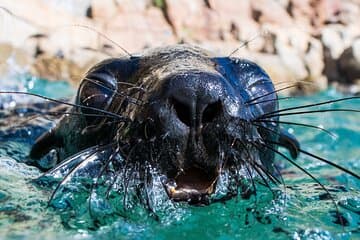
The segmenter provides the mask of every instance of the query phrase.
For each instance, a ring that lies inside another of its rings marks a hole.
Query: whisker
[[[81,113],[74,112],[60,111],[59,111],[35,111],[27,113],[22,113],[23,116],[26,116],[33,117],[33,115],[36,115],[35,118],[44,115],[56,116],[63,115],[68,115],[81,116],[98,117],[115,118],[114,116],[109,116],[102,114]],[[118,120],[116,121],[122,122],[125,120]],[[116,119],[118,119],[117,117]]]
[[[275,170],[280,178],[281,183],[283,187],[284,194],[287,195],[287,187],[285,182],[282,176],[281,172],[276,165],[277,164],[272,163],[272,166]],[[251,142],[251,144],[261,152],[264,152],[264,150],[259,147],[255,142]],[[284,206],[286,206],[286,199],[285,197]],[[272,173],[271,174],[272,176]]]
[[[74,168],[70,170],[56,187],[54,191],[52,193],[48,202],[49,206],[50,205],[54,198],[61,186],[62,187],[68,181],[72,174],[73,174],[79,169],[87,164],[89,160],[90,161],[94,159],[91,158],[99,151],[95,151],[86,158],[82,161],[77,164]]]
[[[70,157],[66,159],[53,168],[46,172],[39,178],[44,177],[47,175],[51,175],[55,174],[55,172],[59,170],[65,166],[70,164],[71,162],[75,161],[76,165],[81,162],[85,160],[79,156],[85,155],[89,155],[90,156],[97,152],[99,152],[110,146],[114,144],[115,143],[111,143],[101,146],[96,146],[89,148],[85,149]]]
[[[252,120],[255,122],[264,122],[277,123],[290,125],[294,125],[307,127],[317,129],[322,131],[326,133],[332,137],[333,139],[337,138],[337,135],[328,130],[325,129],[321,127],[315,126],[310,124],[306,124],[294,122],[280,121],[272,120],[261,119],[257,120]]]
[[[319,156],[313,154],[302,149],[299,149],[299,151],[305,154],[323,162],[328,164],[343,171],[348,174],[360,180],[360,175],[357,174],[343,167],[328,160]]]
[[[341,170],[350,175],[358,179],[360,179],[360,175],[357,174],[341,166],[326,159],[311,153],[299,148],[298,151],[299,151],[309,156],[313,157],[313,158],[326,163],[336,168]],[[281,135],[275,131],[266,127],[259,125],[255,125],[261,127],[266,130],[273,132],[278,135]],[[266,141],[269,143],[279,145],[281,146],[281,144],[277,142],[270,141]]]
[[[115,150],[106,161],[104,165],[97,176],[95,177],[96,181],[92,183],[90,190],[88,206],[89,210],[90,217],[91,215],[93,219],[94,219],[92,211],[92,203],[91,205],[92,198],[94,191],[98,186],[100,177],[102,176],[107,169],[109,165],[114,159],[116,155],[117,153],[118,155],[118,151],[115,148]]]
[[[127,55],[131,58],[132,57],[133,57],[131,53],[129,52],[123,47],[114,41],[104,34],[97,30],[89,26],[85,25],[77,24],[73,24],[75,25],[68,25],[71,27],[77,27],[87,29],[92,31],[96,33],[100,36],[112,43],[120,49]]]
[[[128,192],[128,188],[132,177],[135,171],[137,166],[135,165],[137,164],[133,164],[130,166],[130,174],[128,176],[126,175],[129,171],[125,171],[124,178],[125,178],[124,181],[124,190],[123,205],[123,209],[126,210],[126,200]],[[125,167],[125,170],[127,170],[127,167]]]
[[[265,168],[260,164],[255,161],[253,162],[269,177],[274,184],[282,184],[282,182],[277,178],[268,170]],[[250,144],[260,151],[262,151],[255,143],[251,142],[249,142]]]
[[[104,88],[111,91],[116,95],[123,97],[124,97],[129,100],[129,102],[136,105],[139,105],[144,102],[142,100],[131,97],[123,93],[119,92],[114,89],[112,89],[109,87],[93,79],[86,77],[82,79],[86,81],[87,81]],[[136,87],[136,89],[143,89],[140,87]],[[138,103],[139,101],[140,103],[140,104]]]
[[[106,55],[108,57],[114,57],[114,56],[110,54],[102,49],[102,50],[90,47],[81,47],[82,50],[85,50],[91,52],[100,53]]]
[[[360,110],[350,109],[319,109],[321,110],[303,111],[287,113],[275,114],[267,115],[263,115],[258,117],[257,120],[260,119],[264,119],[268,118],[292,115],[307,114],[315,113],[326,112],[354,112],[359,113],[360,111]]]
[[[59,100],[44,96],[38,94],[25,92],[13,91],[0,91],[0,94],[15,94],[32,96],[36,97],[49,101],[57,103],[62,104],[69,106],[76,107],[84,109],[92,110],[98,112],[106,114],[107,116],[111,116],[115,118],[122,119],[126,120],[125,119],[124,117],[114,113],[106,111],[101,109],[88,106],[85,106],[77,104],[70,103]]]
[[[276,86],[282,85],[284,84],[288,84],[292,83],[293,84],[282,88],[275,89],[274,91],[268,93],[245,102],[245,105],[252,105],[264,102],[273,101],[283,100],[287,99],[296,98],[293,96],[289,97],[285,97],[272,99],[261,101],[254,103],[253,102],[258,99],[265,97],[272,94],[280,92],[284,90],[299,86],[298,83],[301,83],[305,85],[317,85],[313,83],[308,81],[299,80],[297,81],[290,81],[292,82],[287,81],[279,82],[273,85]],[[267,80],[263,82],[265,83],[269,81]]]
[[[315,177],[310,173],[288,157],[282,153],[266,144],[259,143],[263,146],[271,150],[281,156],[292,164],[300,170],[307,175],[323,189],[328,195],[334,205],[336,209],[337,214],[340,215],[340,211],[339,210],[338,205],[335,200],[332,196],[328,189]],[[341,220],[341,225],[344,226],[343,222]]]
[[[329,104],[337,102],[340,102],[355,99],[360,99],[360,97],[353,96],[355,97],[349,97],[332,100],[321,102],[313,104],[309,104],[300,106],[292,107],[281,109],[271,112],[267,113],[264,115],[263,116],[271,115],[273,114],[291,110],[307,108],[317,106]]]
[[[281,135],[276,131],[274,130],[269,128],[262,125],[257,124],[253,123],[250,123],[253,125],[257,127],[259,127],[270,132],[274,133],[278,135]]]
[[[251,161],[247,161],[252,167],[257,172],[264,182],[265,185],[270,189],[273,194],[274,198],[275,197],[275,193],[268,183],[265,178],[261,173],[260,170],[275,184],[276,184],[278,180],[275,178],[265,169],[253,159],[252,160],[252,156],[249,151],[245,144],[240,141],[238,141],[243,147],[245,150],[250,160]]]
[[[250,164],[246,162],[245,163],[247,164],[244,164],[245,168],[247,172],[250,177],[250,179],[253,189],[254,194],[256,195],[257,188],[256,187],[254,180],[254,178],[251,171],[250,170],[248,165]]]
[[[250,106],[262,103],[271,102],[277,101],[284,100],[294,99],[296,97],[280,97],[282,98],[270,99],[261,101],[253,102],[255,103],[246,104],[244,105]]]
[[[0,10],[2,10],[6,13],[18,20],[19,20],[24,23],[29,24],[33,26],[39,27],[40,28],[44,28],[44,27],[39,25],[35,22],[31,20],[21,16],[14,13],[10,10],[2,6],[0,6]]]
[[[37,118],[41,116],[40,114],[33,114],[35,115],[25,116],[24,115],[22,116],[26,118],[24,119],[23,119],[15,124],[12,124],[11,122],[10,127],[12,129],[16,129],[22,127],[22,125],[26,124]]]
[[[250,103],[252,103],[257,100],[270,95],[273,94],[280,92],[284,90],[288,89],[299,86],[297,85],[291,85],[289,86],[288,86],[275,90],[265,94],[249,100],[245,102],[245,106],[246,105]]]
[[[263,175],[262,172],[264,171],[260,171],[258,167],[250,163],[250,164],[254,170],[255,170],[262,180],[265,185],[271,192],[274,198],[276,196],[275,192],[270,185],[267,180]],[[272,179],[271,181],[273,181]]]
[[[261,37],[269,33],[266,32],[268,31],[263,31],[256,33],[254,36],[247,40],[243,41],[242,40],[242,44],[234,50],[227,56],[230,57],[233,55],[243,47],[248,45],[251,42],[259,37]]]

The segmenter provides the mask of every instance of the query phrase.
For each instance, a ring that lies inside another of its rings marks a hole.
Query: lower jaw
[[[208,205],[212,203],[220,202],[224,202],[233,198],[240,195],[244,199],[250,198],[246,196],[253,193],[251,186],[245,187],[234,182],[232,180],[231,174],[226,170],[224,171],[219,171],[219,173],[216,177],[214,176],[212,181],[207,182],[202,184],[198,182],[196,186],[193,182],[191,185],[182,183],[180,184],[175,181],[179,179],[174,178],[170,179],[165,177],[161,180],[166,193],[171,200],[175,202],[186,202],[192,205],[201,206]],[[247,189],[251,191],[243,191]]]
[[[208,205],[210,202],[210,197],[215,191],[216,184],[217,180],[217,176],[210,177],[205,174],[199,174],[199,171],[195,171],[194,169],[190,169],[185,173],[180,174],[173,179],[167,179],[163,184],[169,198],[174,201],[179,202],[186,202],[193,205]]]
[[[166,184],[165,185],[165,189],[170,199],[176,202],[186,202],[192,205],[196,205],[198,206],[205,205],[209,205],[210,203],[210,197],[213,192],[214,188],[212,185],[208,191],[199,191],[198,189],[184,188],[174,186],[173,182],[171,181]]]

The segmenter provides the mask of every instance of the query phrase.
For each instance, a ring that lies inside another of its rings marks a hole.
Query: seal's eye
[[[78,103],[85,106],[109,111],[110,105],[114,96],[116,92],[116,87],[114,78],[107,74],[101,73],[91,73],[85,77],[80,86],[78,93]],[[94,123],[102,118],[94,115],[102,114],[94,110],[84,108],[80,111],[88,116],[85,116],[87,123]]]

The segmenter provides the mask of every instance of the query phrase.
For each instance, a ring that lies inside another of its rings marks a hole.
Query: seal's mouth
[[[185,201],[191,204],[204,205],[209,204],[209,195],[215,192],[216,182],[219,175],[218,171],[216,171],[212,174],[208,173],[201,169],[194,167],[192,167],[181,172],[173,179],[168,180],[164,185],[168,195],[171,200],[178,201]]]

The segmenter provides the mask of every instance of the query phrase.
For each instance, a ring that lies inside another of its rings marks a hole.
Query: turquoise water
[[[0,124],[0,239],[169,239],[311,239],[360,239],[360,181],[316,160],[300,155],[296,162],[315,176],[328,188],[337,204],[345,227],[340,226],[334,203],[328,198],[323,190],[307,176],[290,164],[280,158],[276,160],[282,168],[283,176],[286,186],[274,186],[275,196],[265,187],[259,185],[257,195],[245,200],[239,197],[223,203],[217,203],[204,207],[196,207],[185,204],[169,205],[167,210],[160,217],[160,221],[145,215],[128,219],[118,217],[106,224],[96,228],[83,227],[82,222],[68,212],[64,212],[48,207],[48,200],[52,191],[34,185],[31,181],[42,174],[37,170],[22,163],[34,138],[45,129],[25,127],[27,123],[16,124],[16,120],[11,120],[12,128],[7,124]],[[330,136],[322,131],[296,126],[284,126],[301,141],[303,149],[331,160],[359,174],[360,170],[360,114],[332,112],[283,117],[282,121],[292,121],[320,126],[332,132],[335,136]],[[9,89],[26,90],[56,98],[70,97],[75,91],[64,82],[50,82],[29,77],[19,79],[15,85],[5,86]],[[332,89],[309,97],[300,97],[281,101],[281,107],[296,106],[345,97]],[[359,109],[359,99],[336,103],[321,108],[348,108]],[[13,101],[17,103],[35,101],[35,98],[23,97],[3,98],[3,103]],[[45,119],[38,119],[32,124],[50,127],[52,122]]]

